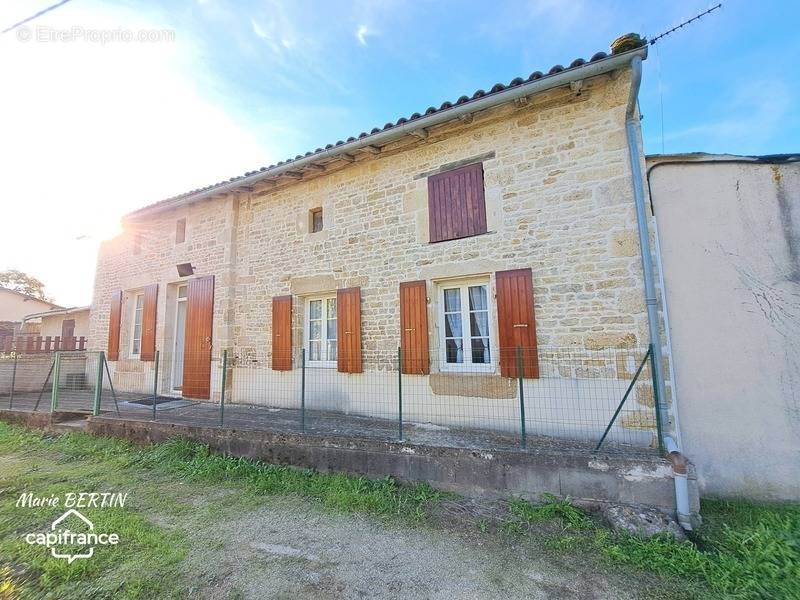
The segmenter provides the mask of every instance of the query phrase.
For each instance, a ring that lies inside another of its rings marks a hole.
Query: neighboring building
[[[800,499],[800,155],[753,157],[722,155],[692,154],[648,157],[648,178],[660,242],[679,418],[685,452],[696,466],[701,493],[719,496],[741,496],[757,499]]]
[[[22,333],[35,333],[39,336],[64,339],[81,338],[88,339],[90,307],[59,308],[27,315],[23,320]]]
[[[517,375],[515,347],[525,347],[522,366],[529,395],[553,389],[553,404],[568,390],[576,428],[589,419],[605,425],[621,397],[600,379],[621,380],[623,392],[637,365],[628,360],[597,361],[571,370],[547,358],[557,352],[644,348],[649,344],[642,270],[625,125],[632,90],[631,59],[646,57],[646,47],[610,56],[604,54],[482,91],[272,166],[142,208],[124,217],[124,233],[100,246],[89,332],[90,348],[106,351],[116,383],[133,381],[132,375],[151,372],[156,349],[161,352],[160,391],[199,399],[218,398],[219,350],[231,349],[230,402],[280,405],[295,401],[297,378],[286,373],[299,367],[303,351],[308,367],[331,370],[327,385],[316,391],[318,407],[357,413],[388,414],[390,398],[379,386],[395,384],[385,365],[395,362],[399,344],[405,350],[404,373],[419,375],[409,393],[419,418],[436,422],[448,417],[436,413],[437,402],[507,415],[508,427],[516,427],[516,384],[506,378]],[[643,388],[628,401],[632,411],[639,407],[651,416],[626,422],[646,443],[653,443],[652,388]],[[451,382],[472,377],[472,391],[455,393]],[[467,409],[458,423],[469,424]]]
[[[54,308],[60,308],[58,305],[8,288],[0,287],[0,338],[16,335],[20,331],[24,317],[32,312],[45,311]]]

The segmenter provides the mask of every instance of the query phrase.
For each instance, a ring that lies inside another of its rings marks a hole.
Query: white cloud
[[[362,46],[367,46],[367,36],[372,34],[369,30],[366,25],[360,25],[356,32],[356,37]]]
[[[254,19],[251,19],[251,25],[255,34],[259,37],[263,39],[267,39],[268,35]]]
[[[0,76],[6,87],[0,98],[0,185],[3,191],[2,219],[5,223],[0,268],[18,268],[42,279],[57,302],[69,305],[86,304],[90,301],[98,242],[114,233],[120,216],[134,208],[268,164],[274,158],[245,127],[206,95],[193,81],[202,70],[190,41],[177,32],[175,42],[136,43],[54,42],[21,42],[9,35],[0,37]],[[79,25],[86,29],[162,29],[164,25],[123,9],[77,3],[38,21],[37,25],[58,28]]]

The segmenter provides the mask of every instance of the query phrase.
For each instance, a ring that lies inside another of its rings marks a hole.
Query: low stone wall
[[[373,440],[185,426],[162,423],[129,421],[99,416],[90,418],[88,428],[91,433],[125,438],[140,443],[157,443],[176,437],[188,438],[208,445],[214,450],[235,456],[247,457],[274,463],[314,469],[323,472],[346,472],[377,478],[389,476],[408,482],[427,482],[439,489],[480,497],[500,497],[517,496],[535,501],[545,493],[587,501],[648,505],[667,512],[674,512],[674,491],[671,467],[665,460],[655,457],[624,458],[617,456],[595,456],[577,453],[538,451],[486,451],[405,444]]]

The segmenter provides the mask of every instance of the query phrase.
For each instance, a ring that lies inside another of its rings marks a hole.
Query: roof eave
[[[123,220],[134,219],[177,208],[222,194],[230,193],[242,188],[246,188],[286,173],[303,169],[318,162],[371,147],[387,144],[424,129],[456,119],[463,115],[477,112],[578,81],[627,67],[635,56],[640,56],[643,60],[647,55],[647,45],[555,73],[532,81],[456,105],[373,134],[302,157],[244,177],[199,191],[156,203],[126,214]]]

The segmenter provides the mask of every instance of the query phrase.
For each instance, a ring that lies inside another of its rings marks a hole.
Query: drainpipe
[[[669,423],[669,413],[666,407],[666,399],[657,297],[646,211],[643,174],[641,169],[639,140],[640,124],[636,109],[642,74],[642,59],[640,55],[634,55],[630,63],[632,73],[630,93],[626,113],[626,132],[630,163],[645,288],[645,297],[648,320],[649,334],[653,349],[653,360],[656,389],[656,397],[659,401],[656,410],[660,411],[662,424]],[[665,437],[663,441],[668,452],[667,459],[672,463],[678,521],[684,529],[691,530],[687,477],[687,468],[688,462],[672,437]]]
[[[667,453],[667,459],[672,465],[675,490],[677,514],[678,523],[686,530],[691,531],[692,529],[688,488],[688,461],[685,457],[679,450],[675,440],[669,436],[665,436],[664,442]]]

